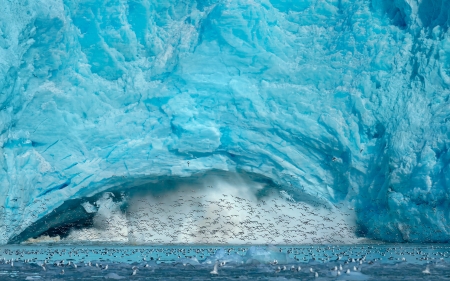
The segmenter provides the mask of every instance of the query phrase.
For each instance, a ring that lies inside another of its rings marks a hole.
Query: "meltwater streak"
[[[262,244],[266,243],[289,244],[330,243],[361,243],[362,239],[357,238],[354,214],[348,203],[337,206],[321,204],[317,202],[296,202],[290,194],[286,191],[268,187],[262,184],[236,175],[232,178],[221,178],[210,176],[194,182],[154,184],[134,190],[125,195],[119,200],[114,193],[106,192],[93,206],[87,203],[85,208],[99,209],[93,219],[93,226],[89,228],[74,229],[61,241],[89,241],[122,242],[137,244],[178,244],[183,243],[206,244]],[[28,240],[29,243],[37,240]]]
[[[0,251],[0,280],[89,280],[110,279],[143,280],[223,280],[249,279],[254,280],[387,280],[450,280],[449,252],[450,246],[442,244],[427,245],[399,244],[322,245],[284,246],[230,246],[224,247],[208,245],[184,246],[150,246],[88,245],[63,245],[41,244],[28,246],[20,245],[1,246]]]

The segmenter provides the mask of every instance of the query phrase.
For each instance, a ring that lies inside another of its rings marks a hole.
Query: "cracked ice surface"
[[[1,242],[5,243],[67,200],[91,196],[116,186],[130,187],[163,177],[183,178],[214,170],[250,173],[265,176],[300,203],[303,198],[312,198],[324,204],[349,204],[354,207],[358,235],[375,239],[416,242],[449,240],[449,201],[447,187],[450,183],[448,143],[449,136],[450,50],[448,0],[426,1],[362,1],[220,0],[158,1],[147,0],[113,1],[38,0],[32,1],[0,0],[0,151]]]

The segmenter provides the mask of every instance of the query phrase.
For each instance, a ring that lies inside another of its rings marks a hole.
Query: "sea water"
[[[75,244],[34,244],[32,245],[8,245],[0,247],[0,280],[155,280],[450,280],[450,245],[444,244],[370,244],[348,245],[294,245],[286,246],[266,245],[254,246],[234,245],[147,245]]]

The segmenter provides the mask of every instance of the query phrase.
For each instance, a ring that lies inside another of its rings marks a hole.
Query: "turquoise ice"
[[[389,241],[428,242],[447,242],[450,237],[449,216],[450,158],[449,149],[450,101],[450,2],[446,0],[375,0],[371,1],[321,0],[204,0],[168,1],[146,0],[0,0],[0,200],[1,210],[0,242],[5,243],[69,199],[85,198],[118,186],[129,187],[162,178],[185,178],[212,171],[250,174],[267,178],[297,202],[310,197],[324,204],[351,204],[355,209],[358,236]]]

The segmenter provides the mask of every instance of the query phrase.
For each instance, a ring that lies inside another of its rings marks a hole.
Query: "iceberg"
[[[201,190],[208,199],[218,192],[208,186],[228,187],[233,195],[258,205],[266,195],[285,203],[287,217],[289,204],[305,204],[318,207],[310,214],[316,223],[324,222],[326,212],[331,212],[348,227],[349,237],[395,242],[448,242],[450,237],[449,218],[450,155],[449,150],[450,124],[450,2],[446,0],[425,1],[405,0],[340,1],[334,0],[198,0],[176,1],[137,0],[122,1],[70,0],[0,0],[0,196],[1,208],[0,243],[16,243],[49,235],[49,230],[83,221],[86,225],[69,233],[67,237],[80,237],[89,225],[106,232],[105,214],[116,214],[112,224],[127,224],[124,212],[139,205],[130,192],[141,185],[153,190],[145,206],[160,192],[167,197],[174,190]],[[119,227],[120,240],[140,242],[141,236]],[[102,232],[96,238],[110,240],[110,236]],[[264,191],[276,190],[269,196]]]

